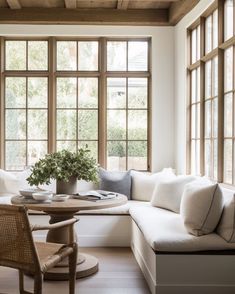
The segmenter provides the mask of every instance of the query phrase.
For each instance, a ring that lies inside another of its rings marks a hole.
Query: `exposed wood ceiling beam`
[[[169,11],[169,23],[172,25],[174,25],[178,23],[186,14],[192,10],[194,6],[199,3],[200,0],[181,0],[171,4]]]
[[[124,10],[128,8],[129,0],[118,0],[117,5],[117,9],[124,9]]]
[[[21,9],[21,5],[19,1],[20,0],[7,0],[7,2],[8,6],[12,9]]]
[[[0,23],[27,24],[82,24],[116,25],[142,25],[146,26],[150,25],[155,26],[159,25],[160,26],[169,25],[168,18],[168,9],[135,9],[131,10],[115,9],[84,9],[80,10],[76,9],[56,8],[51,9],[49,8],[23,8],[16,11],[6,8],[0,8]]]
[[[65,7],[69,9],[76,9],[77,7],[76,0],[65,0]]]

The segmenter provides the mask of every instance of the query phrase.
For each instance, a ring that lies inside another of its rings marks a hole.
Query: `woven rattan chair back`
[[[33,273],[39,271],[40,266],[38,257],[33,240],[32,234],[28,218],[26,209],[24,207],[20,207],[7,205],[0,205],[0,265],[10,267],[17,268],[17,269]]]

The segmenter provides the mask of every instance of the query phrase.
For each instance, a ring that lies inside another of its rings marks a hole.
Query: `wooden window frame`
[[[101,37],[23,37],[0,37],[0,168],[5,169],[5,93],[5,77],[11,76],[18,77],[24,76],[25,77],[48,77],[48,152],[51,153],[56,151],[56,113],[57,109],[56,104],[56,81],[57,77],[98,77],[98,161],[101,166],[106,168],[107,164],[107,106],[106,108],[107,102],[107,77],[123,77],[127,78],[146,77],[148,80],[147,87],[148,95],[147,118],[147,171],[152,171],[152,128],[151,123],[152,119],[151,82],[151,37],[129,37],[121,38],[117,37],[113,38]],[[13,70],[15,71],[5,70],[5,41],[9,40],[36,41],[44,40],[48,41],[48,71],[29,71],[27,70],[21,71]],[[98,41],[99,54],[98,55],[98,71],[56,71],[56,62],[57,58],[56,53],[56,41]],[[107,71],[107,40],[126,41],[143,41],[148,42],[148,67],[147,71]]]
[[[188,96],[187,105],[187,173],[191,173],[191,148],[190,144],[191,140],[191,135],[190,131],[191,127],[190,90],[191,92],[190,77],[191,71],[200,64],[201,79],[201,93],[200,97],[201,105],[201,152],[200,156],[201,168],[201,175],[205,175],[205,163],[204,156],[205,152],[204,145],[204,137],[205,115],[204,111],[205,107],[205,99],[204,101],[205,93],[205,63],[210,60],[211,60],[216,56],[218,56],[218,121],[218,135],[217,139],[218,141],[217,160],[218,164],[217,169],[217,180],[220,184],[224,182],[224,111],[224,51],[231,46],[235,44],[235,35],[224,42],[224,8],[225,0],[213,2],[211,6],[188,28],[188,65],[187,69],[188,75],[187,90]],[[205,54],[205,18],[211,15],[218,8],[218,45],[215,49],[212,45],[212,51]],[[190,64],[191,46],[190,35],[192,30],[200,24],[201,30],[201,34],[200,38],[201,42],[201,53],[200,60],[195,64]],[[234,2],[234,13],[235,11],[235,0]],[[234,33],[235,31],[235,21],[234,23]],[[235,74],[235,64],[234,66],[234,76]]]

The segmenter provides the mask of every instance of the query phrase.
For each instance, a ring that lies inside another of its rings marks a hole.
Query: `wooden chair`
[[[43,274],[64,259],[64,258],[69,257],[69,293],[74,294],[75,292],[76,271],[77,255],[77,245],[74,239],[73,226],[78,220],[74,218],[46,226],[32,226],[30,225],[27,213],[27,209],[24,207],[8,205],[0,205],[0,265],[17,269],[19,270],[19,284],[20,294],[33,294],[24,290],[24,273],[31,274],[34,278],[34,294],[42,294],[42,286]],[[41,242],[34,242],[32,234],[32,231],[58,228],[70,225],[70,244],[61,244]]]

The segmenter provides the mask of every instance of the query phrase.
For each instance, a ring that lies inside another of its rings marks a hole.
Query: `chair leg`
[[[18,273],[19,271],[19,286],[20,294],[24,294],[24,275],[23,271],[19,270]]]
[[[43,276],[40,272],[38,275],[37,273],[34,277],[34,294],[42,294],[42,284]]]
[[[75,294],[75,290],[76,276],[77,256],[77,244],[75,243],[73,247],[74,249],[73,253],[69,256],[69,294]]]

